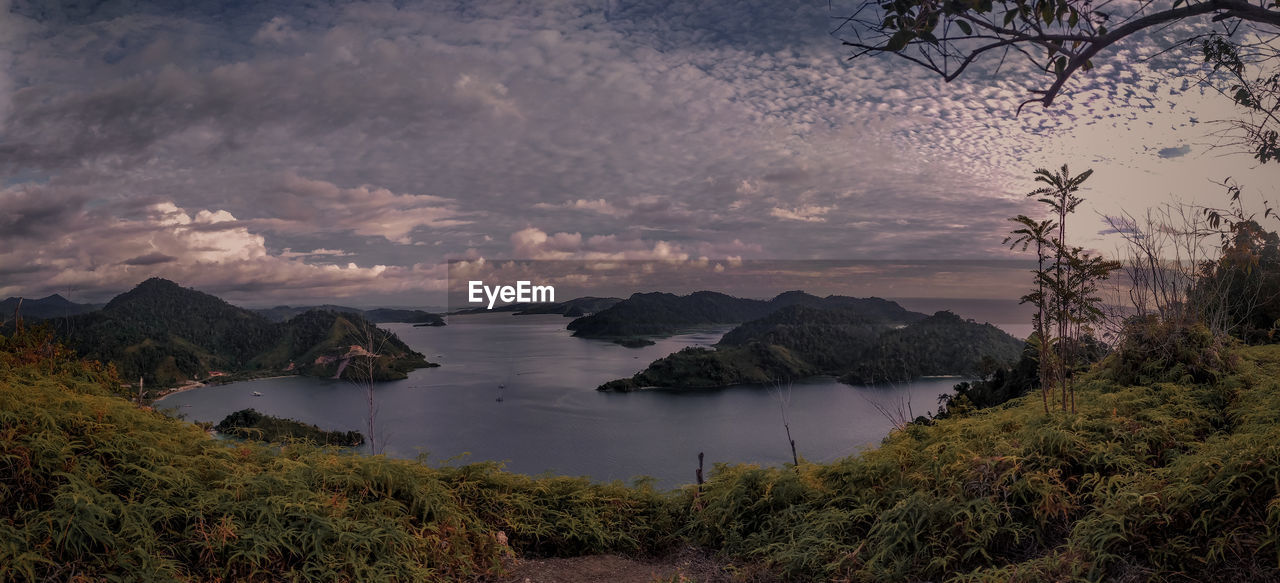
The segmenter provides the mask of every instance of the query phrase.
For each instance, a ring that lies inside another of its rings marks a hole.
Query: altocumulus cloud
[[[1178,104],[1197,89],[1147,80],[1161,66],[1154,51],[1122,47],[1055,110],[1010,114],[1026,91],[1018,74],[946,85],[896,61],[865,60],[846,67],[825,3],[789,7],[770,2],[683,3],[642,1],[623,4],[517,2],[311,5],[291,2],[247,4],[135,2],[76,7],[17,1],[0,15],[0,208],[0,295],[75,290],[95,300],[154,274],[260,304],[351,296],[424,304],[423,293],[441,287],[447,257],[734,259],[738,258],[985,257],[1000,255],[1006,216],[1034,210],[1019,194],[1033,187],[1024,176],[1068,152],[1091,151],[1084,163],[1132,165],[1148,135],[1110,143],[1118,127],[1182,128],[1189,117]]]

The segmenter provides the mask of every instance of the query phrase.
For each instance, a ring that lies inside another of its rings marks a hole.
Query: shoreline
[[[172,395],[181,393],[200,388],[215,386],[219,386],[257,381],[302,376],[297,374],[282,374],[280,375],[267,376],[224,382],[216,382],[212,383],[207,381],[190,383],[174,388],[164,390],[161,395],[151,401],[152,404],[157,403]]]

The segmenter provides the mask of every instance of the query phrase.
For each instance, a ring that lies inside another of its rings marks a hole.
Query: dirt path
[[[772,579],[729,567],[694,550],[690,549],[668,557],[653,559],[639,559],[610,555],[597,555],[569,558],[520,560],[515,563],[507,576],[496,579],[496,583],[715,583],[766,582]]]

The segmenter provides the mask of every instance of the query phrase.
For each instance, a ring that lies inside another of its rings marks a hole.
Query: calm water
[[[451,318],[448,327],[434,328],[395,324],[384,325],[441,367],[414,371],[407,380],[377,385],[378,424],[389,455],[411,457],[426,453],[430,462],[500,460],[512,472],[584,475],[603,481],[652,475],[663,488],[693,482],[698,452],[706,452],[708,471],[714,461],[776,465],[790,461],[778,396],[767,388],[750,386],[698,392],[647,391],[622,394],[597,392],[596,385],[635,373],[656,359],[687,346],[714,344],[726,329],[673,337],[633,350],[602,341],[574,338],[563,328],[569,320],[556,315],[520,316],[489,314]],[[796,383],[790,391],[788,410],[792,433],[801,456],[814,461],[831,461],[880,442],[892,425],[871,403],[892,407],[909,399],[915,415],[936,409],[937,395],[950,391],[957,379],[931,379],[885,386],[851,387],[826,378]],[[196,389],[164,398],[157,407],[174,409],[191,420],[218,421],[231,412],[251,406],[264,413],[297,419],[329,429],[364,431],[366,408],[363,390],[345,381],[287,377]]]

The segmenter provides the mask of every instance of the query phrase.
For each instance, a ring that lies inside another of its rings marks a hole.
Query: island
[[[358,446],[364,443],[364,437],[359,431],[331,431],[322,429],[317,426],[290,419],[263,414],[251,408],[232,412],[213,428],[220,433],[253,440],[276,443],[304,440],[320,445],[334,445],[348,447]]]
[[[740,298],[713,291],[701,291],[683,296],[659,292],[637,293],[603,311],[573,320],[567,327],[577,337],[609,340],[655,336],[666,336],[700,328],[737,324],[761,318],[789,306],[804,306],[816,308],[849,308],[864,314],[903,324],[922,319],[925,315],[909,311],[894,302],[879,298],[857,298],[845,296],[820,297],[800,291],[788,291],[768,300]]]
[[[1009,366],[1020,358],[1024,343],[991,325],[965,320],[950,312],[941,311],[904,325],[886,317],[883,312],[872,314],[855,307],[814,308],[804,305],[793,305],[741,325],[726,333],[715,348],[690,347],[657,360],[631,377],[605,382],[597,390],[623,392],[647,388],[704,389],[735,385],[783,382],[825,374],[850,384],[909,381],[924,376],[959,375],[977,377],[996,366]]]

